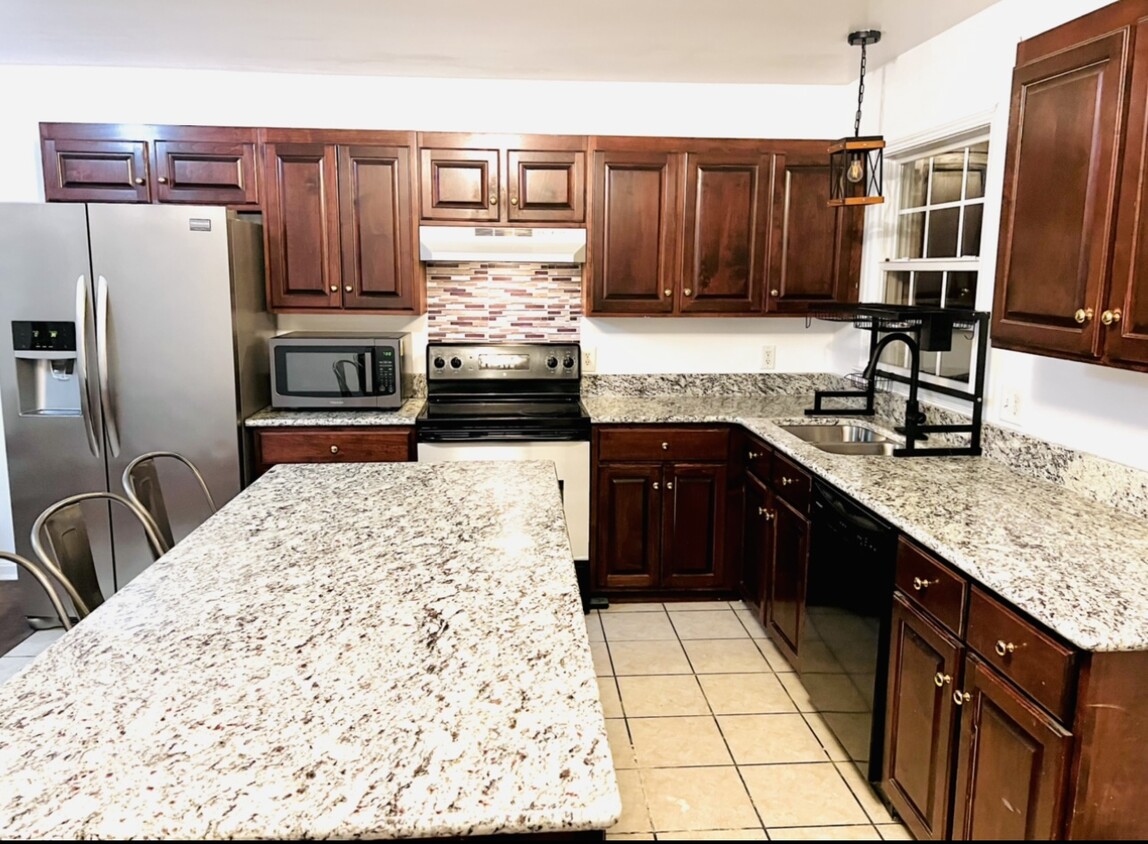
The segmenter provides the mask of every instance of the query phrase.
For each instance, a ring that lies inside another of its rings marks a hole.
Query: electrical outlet
[[[594,373],[596,370],[597,359],[596,348],[583,346],[581,349],[581,370],[585,373]]]
[[[1021,414],[1021,396],[1018,390],[1011,389],[1007,389],[1002,392],[1000,413],[1001,421],[1006,422],[1019,423]]]
[[[771,371],[775,369],[776,365],[776,347],[773,345],[762,345],[761,369],[764,371]]]

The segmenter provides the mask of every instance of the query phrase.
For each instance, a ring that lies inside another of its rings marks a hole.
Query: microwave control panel
[[[377,346],[375,350],[375,371],[376,393],[383,395],[392,395],[396,392],[398,379],[398,357],[396,348],[392,346]]]

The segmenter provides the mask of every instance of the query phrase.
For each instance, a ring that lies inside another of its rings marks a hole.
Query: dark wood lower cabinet
[[[636,463],[632,464],[602,464],[597,471],[597,496],[598,528],[595,560],[599,573],[598,586],[610,588],[653,588],[657,585],[659,564],[661,511],[659,499],[662,469],[660,464]]]
[[[763,622],[767,598],[766,585],[769,578],[773,552],[773,533],[772,494],[766,485],[752,474],[747,474],[745,484],[744,550],[740,592],[743,600],[751,606],[757,618]]]
[[[662,513],[663,528],[661,586],[671,589],[715,588],[724,584],[725,502],[727,469],[724,464],[674,464],[666,464],[663,473],[665,485]]]
[[[959,676],[964,648],[960,643],[911,607],[903,596],[895,593],[892,614],[883,780],[882,786],[889,801],[915,836],[922,839],[940,839],[947,837],[957,721],[953,692]]]
[[[794,668],[798,666],[798,648],[803,620],[810,529],[808,518],[778,496],[774,496],[773,514],[775,522],[773,562],[767,587],[769,592],[767,623],[774,642]]]
[[[968,657],[962,690],[970,696],[963,706],[953,822],[953,838],[965,840],[1047,840],[1061,837],[1065,796],[1065,783],[1072,743],[1071,734],[1016,691],[976,656]]]

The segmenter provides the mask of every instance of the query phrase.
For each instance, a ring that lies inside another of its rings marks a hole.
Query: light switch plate
[[[581,349],[581,370],[585,373],[592,373],[596,372],[597,360],[596,348],[584,346]]]

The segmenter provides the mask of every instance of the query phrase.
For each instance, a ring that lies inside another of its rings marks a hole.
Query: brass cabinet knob
[[[775,297],[780,295],[780,293],[779,289],[771,289],[770,291],[770,295]]]
[[[666,485],[666,489],[668,490],[672,490],[673,488],[673,482],[667,482]]]
[[[137,177],[133,179],[133,180],[136,185],[141,185],[145,184],[145,179],[141,177]]]
[[[672,295],[672,290],[670,289],[664,289],[662,294],[666,297],[668,297]]]
[[[338,286],[336,285],[331,285],[330,288],[331,292],[337,292],[338,290]]]
[[[336,445],[331,445],[330,448],[330,452],[333,454],[338,454],[339,452],[339,447]]]
[[[161,184],[168,184],[169,179],[165,176],[160,176],[157,181]]]
[[[914,577],[912,583],[914,590],[921,591],[926,589],[937,582],[924,579],[918,577]]]
[[[654,490],[659,490],[660,486],[659,482],[655,481],[652,485]]]
[[[762,455],[751,450],[748,453],[748,459],[752,460],[756,459]]]
[[[783,477],[780,480],[780,484],[783,486],[787,486],[798,482],[795,478]]]
[[[934,682],[937,687],[942,687],[946,684],[951,683],[952,676],[941,672],[937,672],[934,676]]]
[[[492,193],[489,197],[489,203],[492,207],[497,204],[497,194]]]
[[[669,442],[662,442],[661,446],[662,450],[668,450],[669,446]]]
[[[345,292],[352,292],[353,289],[351,285],[346,285],[344,288]]]
[[[998,640],[995,644],[994,649],[998,656],[1004,657],[1015,652],[1016,648],[1015,644],[1001,640]]]
[[[684,288],[683,292],[685,296],[691,296],[693,291],[689,288]]]
[[[1119,309],[1114,309],[1110,310],[1105,310],[1101,316],[1101,321],[1104,325],[1109,326],[1120,322],[1122,317],[1122,311]]]
[[[517,197],[513,196],[510,199],[510,204],[513,205],[517,205],[518,201]]]
[[[1075,312],[1074,317],[1075,321],[1079,324],[1082,324],[1092,319],[1094,315],[1094,311],[1091,307],[1086,309],[1079,309]]]
[[[765,521],[771,521],[773,518],[773,513],[769,510],[762,507],[757,508],[759,516],[762,516]]]
[[[953,698],[954,702],[958,707],[971,700],[971,694],[967,692],[963,692],[957,689],[953,694]]]

